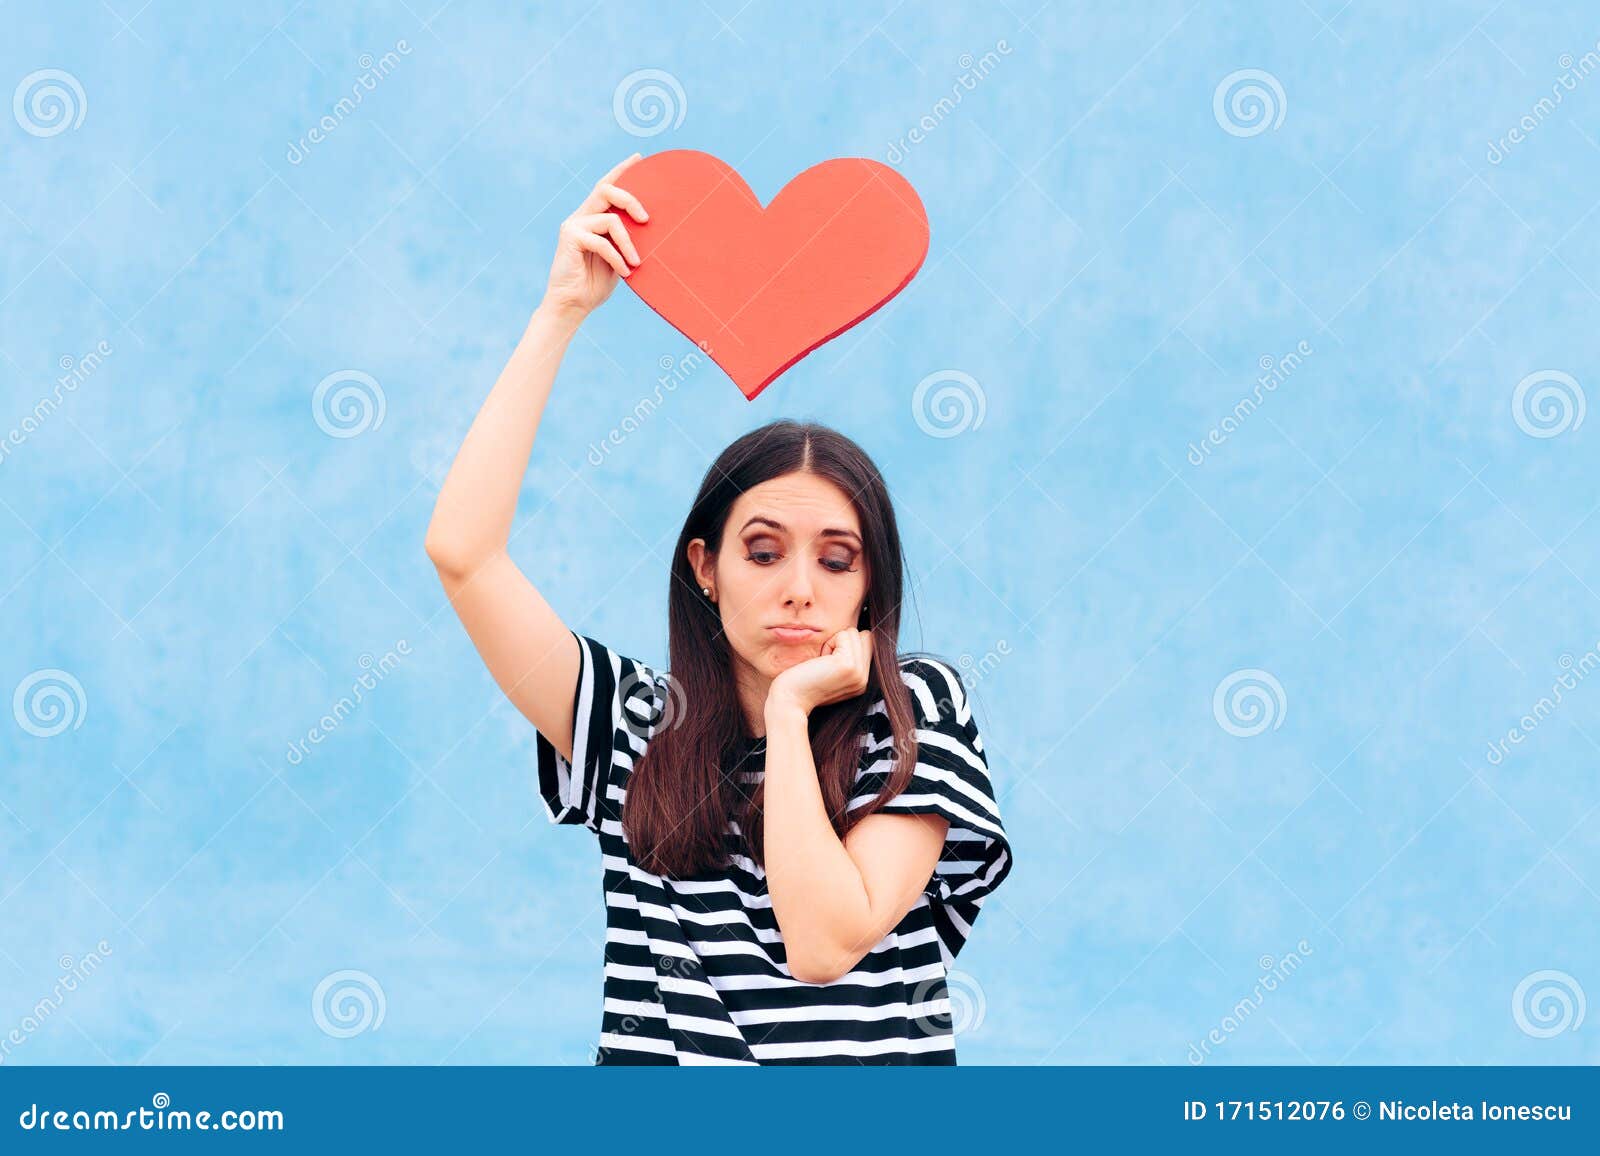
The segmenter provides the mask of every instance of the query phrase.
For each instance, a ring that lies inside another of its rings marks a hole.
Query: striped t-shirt
[[[587,826],[600,840],[607,919],[602,1022],[595,1062],[603,1065],[780,1064],[951,1065],[955,1062],[950,971],[984,900],[1011,870],[1012,857],[993,791],[983,747],[960,677],[948,664],[928,658],[901,658],[899,670],[913,701],[919,754],[912,781],[880,809],[888,813],[938,813],[951,822],[936,873],[905,917],[845,975],[827,984],[806,983],[792,977],[761,865],[739,853],[727,869],[686,879],[660,876],[641,869],[631,854],[620,823],[629,775],[668,713],[667,675],[577,633],[582,658],[574,705],[573,758],[567,761],[536,731],[538,787],[551,823]],[[851,808],[865,806],[881,791],[892,765],[892,733],[881,697],[869,710]],[[743,741],[728,770],[752,784],[761,781],[765,738]]]

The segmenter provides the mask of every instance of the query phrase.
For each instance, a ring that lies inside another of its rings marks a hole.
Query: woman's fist
[[[614,207],[628,213],[637,222],[644,223],[649,217],[637,198],[611,182],[641,156],[636,152],[604,175],[578,209],[562,223],[545,295],[546,306],[583,317],[607,299],[620,276],[627,276],[631,266],[639,263],[640,257],[620,216],[608,210]]]
[[[862,694],[868,685],[872,656],[872,635],[870,631],[848,628],[830,637],[824,644],[819,655],[781,671],[769,686],[767,703],[778,701],[793,704],[807,714],[814,708]]]

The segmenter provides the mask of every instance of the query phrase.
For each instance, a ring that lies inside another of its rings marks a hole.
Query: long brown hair
[[[746,731],[734,681],[733,657],[716,605],[703,596],[687,555],[689,542],[701,537],[713,556],[720,550],[725,526],[737,497],[760,483],[795,472],[809,472],[834,483],[850,497],[859,517],[869,576],[866,607],[857,628],[871,632],[872,660],[868,684],[863,694],[813,709],[809,719],[810,740],[826,810],[839,837],[906,785],[916,764],[915,721],[909,690],[899,675],[898,637],[903,589],[904,555],[887,487],[877,467],[855,441],[822,424],[782,419],[754,429],[731,443],[707,471],[680,534],[672,557],[669,596],[669,681],[661,722],[628,780],[622,827],[638,865],[655,874],[685,877],[728,866],[725,833],[730,819],[737,820],[745,854],[762,863],[762,787],[749,795],[730,756],[741,750]],[[851,812],[846,809],[861,761],[866,712],[882,695],[893,734],[896,763],[886,784],[872,802]]]

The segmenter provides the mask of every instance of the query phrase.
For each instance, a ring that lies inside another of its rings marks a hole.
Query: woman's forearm
[[[562,358],[581,321],[582,314],[542,304],[534,312],[523,335],[474,420],[440,490],[426,536],[426,552],[441,570],[467,574],[505,548],[538,426]]]
[[[872,944],[861,941],[872,922],[872,905],[862,874],[833,829],[825,809],[809,739],[807,715],[793,708],[770,706],[766,714],[767,742],[763,811],[763,849],[768,890],[784,940],[791,974],[806,982],[828,982],[838,976],[842,960],[853,960]]]

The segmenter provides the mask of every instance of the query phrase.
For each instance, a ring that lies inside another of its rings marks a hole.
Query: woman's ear
[[[703,538],[695,538],[688,543],[686,549],[687,560],[695,577],[697,586],[710,587],[714,569]]]

